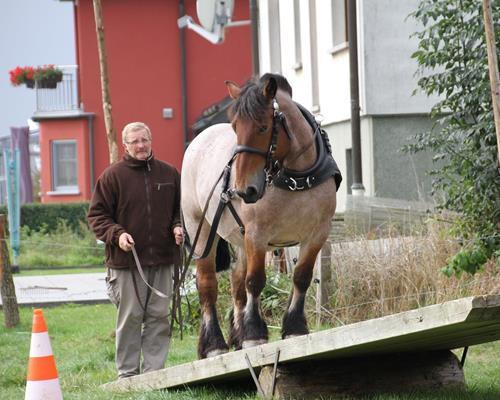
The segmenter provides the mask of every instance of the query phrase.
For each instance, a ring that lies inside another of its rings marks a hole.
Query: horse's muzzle
[[[259,194],[258,189],[254,186],[248,186],[245,192],[241,191],[237,191],[237,194],[242,198],[244,202],[250,204],[255,203],[263,196]]]
[[[260,199],[261,199],[264,194],[265,188],[265,174],[262,170],[262,172],[258,174],[256,179],[252,182],[246,186],[245,191],[236,189],[236,193],[242,198],[245,203],[250,204],[256,203]]]

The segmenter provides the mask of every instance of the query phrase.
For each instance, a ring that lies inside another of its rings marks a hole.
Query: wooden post
[[[5,327],[10,328],[17,326],[19,323],[19,312],[11,268],[8,249],[5,237],[5,228],[6,220],[5,215],[1,214],[0,217],[0,276],[1,286],[0,288],[3,308],[5,319]]]
[[[483,10],[486,40],[488,59],[490,83],[491,88],[493,112],[494,117],[497,143],[497,160],[500,165],[500,86],[500,81],[497,56],[493,21],[492,14],[491,0],[483,0]]]
[[[461,390],[465,389],[465,377],[457,357],[449,350],[400,353],[328,360],[319,360],[278,365],[273,399],[302,399],[333,398],[373,396],[377,394],[388,393],[410,393],[416,391],[431,391],[446,388]],[[272,366],[265,366],[260,372],[259,381],[265,396],[271,398],[273,377],[272,372]]]
[[[118,149],[116,141],[116,136],[113,125],[112,112],[112,108],[110,96],[106,49],[105,44],[101,0],[93,0],[94,11],[96,27],[98,49],[100,66],[100,70],[102,93],[103,110],[110,158],[110,165],[118,160]]]

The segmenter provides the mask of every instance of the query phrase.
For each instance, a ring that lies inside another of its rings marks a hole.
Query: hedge
[[[38,231],[44,225],[48,233],[56,230],[59,221],[65,221],[68,227],[75,230],[79,229],[82,223],[87,224],[86,215],[89,206],[89,202],[81,202],[77,203],[29,203],[21,205],[21,227],[30,227],[30,230]],[[7,214],[7,209],[6,205],[0,205],[0,214]]]

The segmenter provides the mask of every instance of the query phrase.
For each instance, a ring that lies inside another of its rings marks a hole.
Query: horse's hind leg
[[[315,261],[321,246],[309,246],[301,249],[298,262],[294,269],[293,280],[293,289],[288,301],[287,309],[283,317],[282,326],[282,339],[290,337],[302,335],[309,333],[304,310],[306,293],[311,283]]]
[[[229,334],[228,345],[236,350],[240,350],[242,348],[243,334],[243,318],[247,299],[245,286],[246,270],[246,256],[243,248],[237,248],[237,259],[231,274],[231,291],[233,302],[233,308],[231,312],[230,323],[230,330]]]
[[[198,347],[198,354],[199,358],[205,358],[228,352],[228,347],[225,341],[220,327],[216,309],[217,296],[218,286],[217,282],[215,260],[217,243],[213,244],[210,254],[205,258],[196,261],[197,270],[196,271],[196,283],[199,296],[201,311],[201,323]]]

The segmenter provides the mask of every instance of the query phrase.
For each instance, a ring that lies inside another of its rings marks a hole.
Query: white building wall
[[[316,2],[317,6],[318,52],[320,107],[320,112],[324,118],[324,124],[350,119],[350,91],[349,68],[349,61],[348,48],[346,47],[339,49],[333,53],[331,51],[333,46],[332,39],[331,1],[320,0]]]
[[[417,87],[418,78],[414,76],[418,64],[410,56],[417,48],[417,40],[409,36],[419,28],[415,20],[406,17],[417,8],[419,0],[357,0],[359,82],[361,117],[362,176],[366,196],[376,196],[373,146],[375,141],[372,115],[399,115],[428,113],[437,99],[427,97],[423,94],[411,95]],[[282,73],[293,87],[293,99],[311,110],[313,108],[311,70],[310,4],[315,1],[316,15],[318,72],[319,84],[319,112],[323,117],[323,126],[327,131],[332,143],[333,155],[342,173],[346,176],[346,149],[352,149],[350,123],[350,89],[349,50],[347,46],[338,46],[332,53],[332,0],[300,0],[300,9],[302,60],[302,68],[295,71],[295,34],[293,0],[279,0],[280,25]],[[259,0],[260,22],[260,63],[261,73],[270,72],[270,50],[268,0]],[[338,211],[344,211],[347,192],[346,178],[337,195]]]
[[[269,13],[269,7],[268,0],[260,0],[258,4],[259,12],[259,66],[261,75],[266,72],[270,72],[270,54]]]
[[[362,113],[375,115],[425,113],[429,112],[433,104],[437,103],[437,98],[429,98],[421,92],[413,96],[412,92],[417,88],[417,79],[414,75],[417,68],[417,62],[410,57],[417,49],[418,42],[416,38],[410,36],[420,28],[414,19],[407,16],[416,9],[420,0],[358,0],[358,28],[359,60],[362,78],[360,88],[362,100]]]

